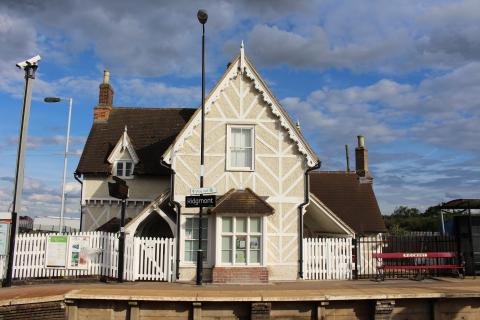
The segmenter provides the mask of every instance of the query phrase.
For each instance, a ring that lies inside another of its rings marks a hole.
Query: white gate
[[[175,238],[148,238],[136,237],[134,240],[135,251],[138,255],[136,259],[139,268],[136,271],[136,280],[142,280],[167,281],[174,281],[175,269]]]
[[[352,238],[305,238],[303,241],[303,249],[304,257],[303,262],[304,278],[308,280],[346,280],[352,278],[352,270],[353,266],[352,257]]]
[[[104,276],[116,278],[118,271],[118,233],[94,232],[79,232],[71,235],[89,236],[89,250],[90,256],[87,270],[78,270],[54,268],[46,268],[45,264],[47,240],[47,234],[21,234],[17,236],[14,259],[12,279],[27,279],[61,277]],[[140,238],[127,236],[125,240],[125,248],[124,279],[129,281],[142,280],[167,281],[174,281],[176,254],[174,238]],[[6,256],[0,256],[0,277],[4,277],[7,262]]]

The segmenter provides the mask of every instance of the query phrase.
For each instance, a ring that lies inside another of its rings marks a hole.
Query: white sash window
[[[227,170],[244,171],[254,171],[254,126],[250,125],[229,125],[227,128]]]

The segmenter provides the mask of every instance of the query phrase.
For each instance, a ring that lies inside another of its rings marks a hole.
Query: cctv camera
[[[28,66],[33,66],[38,64],[38,63],[41,59],[40,55],[37,55],[27,60],[17,63],[16,66],[21,69],[25,69]]]

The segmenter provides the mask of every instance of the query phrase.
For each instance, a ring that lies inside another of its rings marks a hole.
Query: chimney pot
[[[104,71],[103,80],[103,84],[109,84],[110,74],[109,70],[107,69],[105,70]]]
[[[357,136],[358,142],[358,147],[361,148],[365,148],[365,139],[363,135],[359,135]]]

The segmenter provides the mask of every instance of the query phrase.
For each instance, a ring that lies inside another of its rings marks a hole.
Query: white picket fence
[[[352,278],[352,270],[353,266],[352,255],[352,238],[305,238],[303,241],[303,250],[304,254],[303,259],[303,263],[304,279],[313,280],[346,280]]]
[[[17,236],[12,279],[23,279],[67,277],[104,276],[116,278],[118,271],[118,239],[116,233],[96,232],[78,232],[70,235],[89,236],[90,241],[88,251],[91,252],[87,270],[80,270],[49,268],[45,266],[47,234],[21,234]],[[125,240],[125,256],[124,279],[129,281],[142,280],[174,281],[175,259],[175,242],[173,238],[144,238],[127,236]],[[0,256],[0,274],[3,278],[6,265],[6,256]]]

